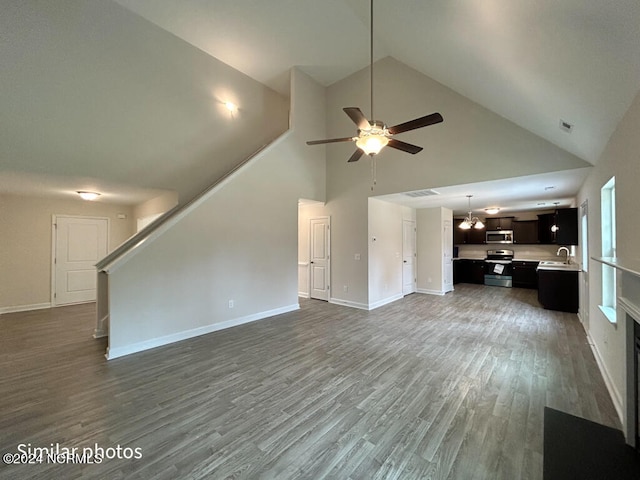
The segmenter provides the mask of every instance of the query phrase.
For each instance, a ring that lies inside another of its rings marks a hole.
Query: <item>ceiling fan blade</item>
[[[341,138],[338,138],[321,140],[307,141],[306,144],[309,145],[325,144],[330,143],[344,142],[349,141],[353,141],[353,137],[345,137]]]
[[[363,154],[364,152],[359,147],[352,155],[349,159],[348,162],[354,162],[358,161]]]
[[[415,154],[423,150],[423,148],[418,146],[397,140],[392,138],[393,139],[389,139],[387,146],[403,151],[408,153]]]
[[[396,134],[432,125],[438,123],[443,122],[443,116],[439,113],[435,113],[422,117],[400,124],[388,128],[388,132],[392,134]]]
[[[369,122],[365,116],[359,108],[355,107],[346,107],[342,109],[352,120],[356,124],[360,130],[365,130],[370,128],[371,126]]]

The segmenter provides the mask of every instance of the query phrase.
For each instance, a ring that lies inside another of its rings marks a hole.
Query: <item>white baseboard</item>
[[[309,292],[298,292],[298,297],[303,298],[309,299],[310,297],[310,296]]]
[[[447,293],[441,290],[436,290],[417,288],[417,293],[433,295],[443,296]]]
[[[402,293],[395,295],[378,301],[370,304],[368,309],[371,310],[378,308],[398,300],[404,298],[404,296]]]
[[[360,309],[365,310],[369,310],[369,306],[366,304],[335,298],[330,298],[329,303]]]
[[[115,348],[109,347],[105,356],[109,360],[176,342],[244,324],[297,310],[300,308],[298,303],[291,305],[242,317],[200,327],[140,342],[133,344]]]
[[[588,332],[586,332],[588,342],[604,380],[606,386],[611,398],[619,418],[622,425],[624,425],[623,406],[622,398],[615,386],[608,371],[596,344],[595,343]]]
[[[45,303],[40,303],[36,304],[15,306],[5,307],[0,307],[0,314],[20,312],[26,311],[37,310],[52,308],[50,301]]]

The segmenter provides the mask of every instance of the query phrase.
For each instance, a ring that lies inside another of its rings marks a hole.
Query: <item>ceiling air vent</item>
[[[424,197],[438,195],[440,194],[434,190],[430,189],[426,189],[428,190],[423,190],[404,193],[406,196],[414,198]]]
[[[574,125],[561,119],[560,119],[559,123],[560,129],[568,133],[571,133],[572,129],[573,129]]]

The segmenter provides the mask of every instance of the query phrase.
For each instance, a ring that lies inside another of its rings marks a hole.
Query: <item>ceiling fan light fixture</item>
[[[362,150],[368,155],[373,155],[377,154],[388,144],[389,140],[385,135],[379,134],[366,134],[359,137],[356,141],[356,146]]]

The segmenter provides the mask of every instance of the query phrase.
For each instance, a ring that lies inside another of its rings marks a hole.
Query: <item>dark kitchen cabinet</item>
[[[469,283],[480,284],[484,284],[485,264],[484,260],[472,260],[469,268]]]
[[[538,279],[537,270],[538,262],[520,261],[513,261],[512,266],[513,272],[512,270],[513,287],[534,289],[538,288]]]
[[[538,270],[538,299],[545,309],[555,310],[574,313],[578,313],[578,303],[579,299],[578,292],[578,271],[548,270]]]
[[[515,221],[512,223],[512,227],[514,234],[514,243],[523,244],[534,244],[538,243],[538,220],[528,220],[526,221]]]
[[[556,224],[557,228],[556,235],[556,243],[560,245],[578,245],[578,208],[565,208],[556,210]]]
[[[461,283],[467,283],[484,284],[485,263],[484,260],[458,259],[454,261],[454,284]]]
[[[539,243],[544,244],[552,244],[556,243],[555,238],[555,233],[551,231],[551,227],[555,224],[555,213],[551,213],[547,214],[542,214],[538,215],[538,239]]]
[[[469,277],[469,268],[470,264],[468,260],[461,259],[463,260],[454,260],[453,265],[453,284],[464,283],[468,283]]]
[[[514,217],[493,217],[486,219],[485,224],[486,230],[511,230]]]
[[[454,225],[455,225],[453,234],[454,236],[454,245],[469,244],[482,244],[486,243],[486,237],[485,233],[486,229],[477,229],[473,228],[465,230],[459,228],[460,223],[462,223],[463,219],[454,219]]]

